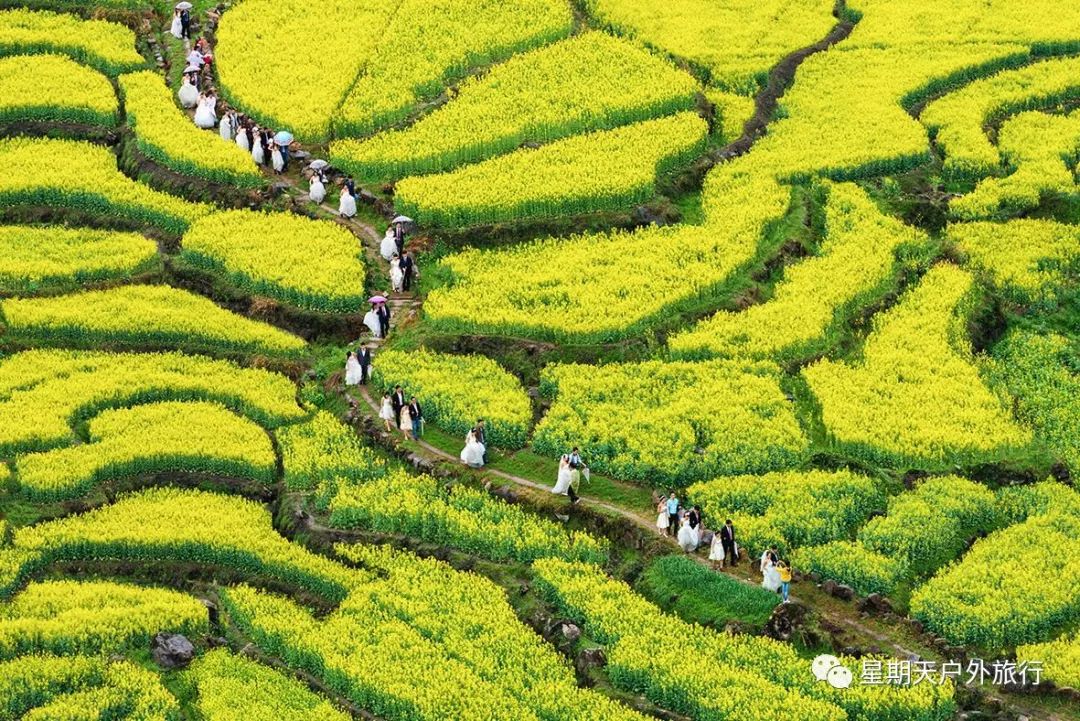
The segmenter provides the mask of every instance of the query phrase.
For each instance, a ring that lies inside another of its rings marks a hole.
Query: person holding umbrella
[[[293,134],[287,131],[280,131],[274,136],[274,140],[280,149],[282,155],[283,167],[283,171],[287,170],[289,158],[289,146],[293,143],[294,139]]]
[[[403,254],[404,250],[405,237],[406,233],[405,229],[405,225],[413,221],[405,216],[398,216],[393,219],[392,223],[395,229],[395,241],[399,255]]]
[[[180,38],[190,40],[191,36],[190,28],[191,22],[191,18],[190,11],[193,7],[191,3],[186,1],[179,3],[175,6],[179,13],[181,32]]]
[[[382,337],[384,338],[388,335],[390,328],[390,321],[391,315],[388,305],[385,301],[378,305],[378,312],[380,320],[380,325],[382,329]]]

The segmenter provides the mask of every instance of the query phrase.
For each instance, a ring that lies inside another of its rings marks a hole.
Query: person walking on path
[[[382,336],[384,338],[388,337],[391,327],[391,311],[387,302],[379,305],[378,311]]]
[[[412,420],[410,406],[405,404],[400,410],[400,419],[399,426],[404,436],[408,440],[414,440],[413,433],[414,424]]]
[[[394,229],[392,225],[387,227],[386,232],[380,244],[380,254],[388,263],[392,260],[397,251]]]
[[[656,525],[661,535],[666,534],[669,527],[670,522],[667,510],[667,505],[668,495],[661,495],[661,496],[656,509],[658,515],[657,518]]]
[[[346,358],[345,381],[347,386],[354,386],[360,384],[363,374],[363,370],[354,353],[349,351]]]
[[[670,536],[674,537],[677,535],[679,527],[679,512],[680,504],[677,496],[673,491],[669,495],[666,506],[669,519],[668,532]]]
[[[702,513],[699,505],[694,505],[688,513],[690,527],[700,533],[699,527],[702,522]]]
[[[343,187],[339,197],[339,215],[344,218],[350,219],[355,217],[357,211],[355,198],[349,191],[347,187]]]
[[[418,439],[421,434],[423,415],[422,409],[416,397],[412,395],[408,405],[412,426],[412,431],[414,439]]]
[[[725,552],[721,533],[715,533],[711,541],[709,554],[708,558],[714,571],[723,569],[725,558]]]
[[[552,493],[559,495],[568,495],[571,484],[571,472],[569,458],[569,454],[563,454],[560,458],[556,484],[552,489]]]
[[[326,196],[325,183],[321,173],[317,172],[311,177],[309,184],[309,197],[314,203],[321,204]]]
[[[372,363],[372,353],[366,344],[361,346],[355,356],[360,367],[361,373],[359,381],[359,385],[366,385],[367,381],[370,376],[370,370]]]
[[[390,393],[383,393],[379,415],[384,421],[387,432],[392,432],[392,428],[391,424],[395,418],[395,414]]]
[[[380,338],[384,337],[384,330],[382,324],[382,316],[377,304],[372,303],[370,310],[365,315],[363,319],[363,323],[370,331],[375,338]]]
[[[762,586],[773,593],[780,591],[782,584],[780,573],[777,567],[778,559],[774,549],[770,548],[762,558],[761,569],[763,576]]]
[[[570,463],[570,483],[567,492],[569,498],[572,505],[578,504],[580,498],[579,493],[582,476],[582,472],[579,465],[575,465],[572,460]]]
[[[692,524],[692,513],[686,513],[682,519],[677,537],[677,541],[679,545],[685,553],[690,553],[696,550],[699,544],[700,536]]]
[[[181,38],[191,40],[191,17],[189,9],[186,8],[181,10],[179,15],[181,30]]]
[[[407,292],[411,291],[415,270],[415,264],[411,254],[408,250],[400,258],[399,266],[403,275],[403,290]]]
[[[480,417],[472,430],[476,441],[478,443],[484,448],[483,459],[483,463],[487,465],[487,443],[484,419]]]
[[[406,400],[402,389],[400,385],[396,385],[391,396],[392,405],[394,412],[395,420],[395,424],[400,426],[401,422],[401,413],[406,404]]]
[[[724,526],[720,529],[719,536],[721,541],[723,554],[721,560],[721,567],[730,552],[732,567],[736,566],[738,558],[738,552],[736,543],[735,530],[731,519],[727,519]]]
[[[395,293],[399,293],[403,290],[404,284],[404,271],[401,265],[401,258],[395,253],[390,262],[390,270],[389,272],[392,288]]]

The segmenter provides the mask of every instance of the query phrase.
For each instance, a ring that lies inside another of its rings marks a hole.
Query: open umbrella
[[[193,7],[192,3],[185,1],[176,3],[175,8],[179,10],[189,10]]]
[[[294,138],[293,134],[287,131],[279,131],[274,137],[275,142],[282,144],[287,145],[293,142]]]
[[[377,295],[370,298],[368,302],[376,304],[381,303],[386,303],[386,298],[380,295]]]
[[[183,72],[184,74],[193,73],[200,73],[200,68],[194,65],[190,65],[185,68]]]
[[[324,168],[329,167],[329,163],[325,160],[320,159],[316,159],[309,164],[309,167],[314,170],[320,170]]]
[[[399,215],[392,220],[392,224],[403,223],[413,223],[414,221],[410,218],[403,215]]]

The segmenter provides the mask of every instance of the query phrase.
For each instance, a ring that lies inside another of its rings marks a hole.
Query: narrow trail
[[[580,504],[587,506],[597,508],[630,521],[639,527],[655,533],[656,527],[646,519],[631,511],[609,503],[581,495]],[[522,477],[491,468],[473,471],[478,475],[494,476],[521,486],[540,491],[551,492],[551,487]],[[418,438],[416,443],[428,454],[428,460],[443,460],[460,463],[458,458]],[[359,391],[370,411],[369,416],[377,425],[379,421],[378,415],[379,407],[366,386],[361,386]],[[462,464],[463,469],[468,468]]]
[[[846,7],[845,0],[838,0],[832,14],[837,18],[837,23],[826,36],[817,42],[794,51],[783,58],[769,71],[766,85],[755,97],[755,114],[746,122],[741,136],[715,153],[714,158],[716,162],[727,160],[747,153],[758,139],[764,135],[767,126],[772,120],[781,98],[794,81],[795,74],[803,62],[810,56],[825,51],[848,37],[856,24],[843,18]]]
[[[389,333],[419,318],[422,302],[413,291],[394,292],[390,291],[390,263],[381,255],[380,244],[383,236],[374,226],[355,217],[348,218],[341,215],[336,208],[324,202],[318,204],[318,208],[340,225],[350,230],[357,240],[364,252],[366,265],[370,268],[377,268],[379,277],[385,282],[386,290],[378,291],[386,297],[391,312]],[[278,176],[278,182],[288,185],[290,189],[290,194],[296,202],[312,202],[308,193],[299,186],[294,178],[287,176]],[[386,339],[372,336],[364,336],[364,342],[376,348],[382,345]]]

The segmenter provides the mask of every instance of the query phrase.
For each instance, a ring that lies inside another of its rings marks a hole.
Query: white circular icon
[[[827,673],[827,681],[833,688],[840,689],[846,689],[851,686],[853,679],[853,675],[850,669],[842,665],[836,665]]]
[[[822,681],[826,679],[830,670],[835,667],[840,665],[840,661],[835,656],[824,654],[815,658],[812,663],[812,670],[813,674],[818,681]]]

